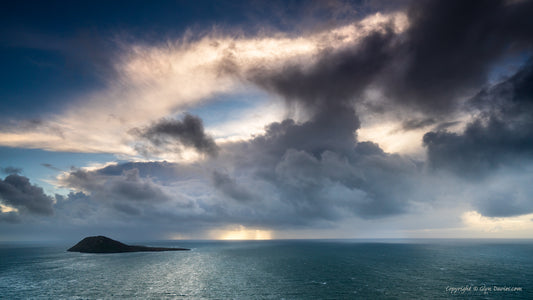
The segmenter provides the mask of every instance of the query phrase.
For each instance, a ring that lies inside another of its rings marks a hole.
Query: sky
[[[190,239],[407,238],[533,238],[533,5],[533,1],[341,1],[95,1],[11,1],[0,13],[0,241],[76,240],[89,235],[104,235],[128,240]]]

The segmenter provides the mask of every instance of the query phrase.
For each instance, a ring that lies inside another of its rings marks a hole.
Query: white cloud
[[[115,65],[118,77],[109,79],[107,88],[80,96],[62,111],[45,119],[41,125],[33,128],[13,127],[0,131],[0,145],[5,146],[46,149],[46,150],[96,153],[100,152],[111,153],[128,157],[139,157],[133,146],[135,137],[128,133],[133,128],[145,126],[161,118],[175,115],[212,99],[219,94],[241,93],[246,90],[245,82],[223,70],[227,68],[235,68],[245,72],[258,66],[269,69],[280,68],[289,61],[309,64],[320,51],[326,48],[336,50],[352,45],[374,30],[378,30],[390,21],[396,31],[401,32],[408,26],[407,17],[403,13],[385,14],[378,13],[355,23],[332,30],[295,38],[280,34],[251,38],[210,35],[195,41],[183,40],[155,46],[139,44],[124,46],[125,51]],[[260,132],[265,125],[282,117],[279,107],[258,107],[258,112],[208,129],[219,141],[248,138]],[[183,155],[172,159],[197,159],[195,155]]]

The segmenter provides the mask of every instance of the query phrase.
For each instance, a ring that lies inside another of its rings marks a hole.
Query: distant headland
[[[156,252],[163,251],[186,251],[191,249],[183,248],[175,248],[153,247],[131,245],[127,245],[115,240],[109,238],[104,236],[93,236],[85,238],[66,251],[74,252],[91,253],[113,253],[136,252],[145,252],[152,251]]]

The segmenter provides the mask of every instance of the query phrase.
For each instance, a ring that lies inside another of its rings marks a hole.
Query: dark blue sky
[[[267,29],[289,31],[303,29],[292,26],[293,21],[285,16],[302,16],[307,13],[301,11],[301,1],[278,1],[270,2],[238,1],[80,1],[73,2],[63,1],[14,1],[5,4],[0,15],[0,35],[2,42],[0,46],[0,63],[2,67],[0,79],[3,83],[0,88],[0,110],[4,117],[32,113],[36,116],[40,114],[56,110],[76,95],[105,86],[113,71],[112,60],[118,50],[115,39],[118,35],[124,40],[153,44],[162,43],[180,38],[187,29],[197,38],[215,28],[222,31],[238,29],[239,33],[248,34]]]
[[[154,3],[143,1],[78,1],[74,2],[62,1],[15,1],[4,4],[0,17],[0,37],[3,42],[0,46],[1,81],[0,94],[0,110],[5,117],[30,113],[37,115],[56,110],[74,96],[106,85],[106,80],[113,70],[111,64],[114,53],[117,49],[112,40],[117,35],[125,35],[127,39],[138,40],[148,43],[158,43],[178,37],[188,28],[203,31],[213,26],[225,27],[245,21],[247,10],[237,9],[243,5],[233,1],[222,2],[202,1],[165,1]]]

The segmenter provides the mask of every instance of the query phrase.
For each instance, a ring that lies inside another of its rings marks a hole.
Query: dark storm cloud
[[[163,162],[131,162],[121,164],[111,165],[90,171],[80,170],[73,170],[64,176],[59,178],[59,182],[63,187],[84,192],[72,193],[62,199],[58,199],[57,210],[69,215],[76,220],[87,211],[87,221],[91,222],[104,216],[117,222],[130,222],[134,216],[139,223],[146,222],[154,225],[154,230],[161,227],[167,222],[190,222],[190,227],[205,222],[212,221],[224,222],[224,213],[216,213],[219,208],[213,200],[207,196],[211,191],[210,180],[204,177],[204,173],[199,167]]]
[[[188,178],[198,172],[194,167],[181,165],[179,168],[177,164],[164,161],[160,162],[156,160],[151,162],[129,162],[117,164],[112,164],[95,171],[95,174],[109,176],[121,176],[126,171],[134,169],[137,169],[140,177],[145,177],[156,178],[161,181],[168,179],[174,179],[179,180]]]
[[[149,127],[144,129],[137,129],[133,131],[135,133],[151,142],[153,147],[150,151],[158,151],[158,148],[166,148],[169,146],[175,145],[176,142],[188,147],[192,147],[199,152],[213,156],[217,154],[219,149],[212,137],[211,137],[205,133],[202,120],[196,116],[185,114],[183,120],[171,119],[163,119],[153,124]]]
[[[21,170],[23,169],[14,167],[8,166],[6,167],[0,168],[0,172],[4,173],[5,174],[19,174],[23,171]]]
[[[410,25],[405,33],[395,34],[389,23],[377,28],[353,47],[337,51],[326,48],[317,57],[317,61],[313,65],[289,64],[274,72],[259,67],[244,76],[260,87],[281,95],[291,104],[300,104],[305,109],[320,109],[322,105],[332,106],[359,99],[362,92],[371,86],[379,88],[395,106],[390,108],[414,109],[428,114],[428,118],[458,110],[457,99],[473,93],[484,85],[495,63],[505,56],[533,50],[533,22],[530,17],[533,12],[533,4],[528,1],[412,1],[407,10]]]
[[[533,160],[533,62],[531,61],[516,74],[507,80],[493,87],[483,90],[468,103],[480,111],[477,117],[469,123],[463,133],[454,133],[446,131],[429,132],[425,135],[423,140],[428,152],[428,162],[433,168],[450,170],[461,176],[476,178],[483,177],[493,170],[509,164],[520,165],[525,160]]]
[[[229,145],[222,158],[230,163],[241,174],[239,178],[245,183],[250,181],[261,182],[271,187],[271,194],[276,195],[280,203],[259,211],[270,226],[276,224],[309,225],[324,221],[333,221],[349,215],[357,215],[364,218],[374,218],[401,213],[407,210],[412,180],[416,177],[417,167],[414,162],[402,157],[385,153],[376,144],[356,141],[355,133],[360,123],[353,110],[346,108],[330,118],[329,112],[319,112],[309,121],[299,124],[289,119],[279,123],[273,123],[268,126],[265,134],[250,141]],[[274,212],[279,210],[283,212],[284,221],[278,218]]]
[[[7,223],[20,223],[21,221],[21,219],[19,213],[11,211],[12,212],[0,212],[0,223],[4,222]]]
[[[330,140],[334,150],[327,150],[322,143],[314,144],[309,137],[317,127],[311,123],[298,124],[287,120],[284,124],[271,124],[267,134],[246,142],[233,143],[223,147],[219,156],[214,160],[198,165],[196,171],[192,166],[157,162],[117,164],[92,171],[74,170],[60,180],[64,187],[87,191],[58,200],[57,210],[81,222],[80,215],[87,211],[86,219],[94,220],[105,214],[117,222],[125,222],[132,217],[140,224],[149,223],[154,228],[162,229],[173,223],[185,232],[197,232],[206,228],[235,224],[281,229],[308,226],[325,227],[344,217],[356,215],[366,218],[374,218],[397,214],[406,211],[412,176],[417,167],[410,161],[401,157],[384,153],[377,145],[370,143],[356,143],[352,130],[341,131],[337,137]],[[143,192],[143,200],[135,199],[132,193],[140,189],[151,191],[156,189],[168,196],[165,201],[154,201]],[[128,194],[121,187],[133,175],[135,186],[127,184]],[[351,110],[347,115],[352,124],[358,124],[355,116]],[[297,143],[291,140],[299,136]]]
[[[501,118],[518,119],[529,119],[529,111],[533,110],[533,88],[531,83],[533,82],[533,57],[530,57],[528,61],[511,77],[492,87],[486,88],[480,92],[467,103],[471,109],[478,109],[484,116],[491,115],[497,116]]]
[[[113,208],[128,215],[131,215],[136,216],[141,214],[141,210],[131,205],[124,203],[114,203],[113,206]]]
[[[529,154],[531,141],[530,109],[499,107],[506,115],[497,114],[495,110],[484,114],[468,125],[464,135],[442,131],[458,123],[449,120],[458,109],[461,98],[473,94],[486,84],[488,75],[499,60],[506,56],[531,51],[533,25],[530,17],[533,10],[531,2],[477,1],[413,1],[408,8],[410,27],[405,33],[395,34],[388,24],[376,30],[352,47],[338,51],[326,49],[316,57],[316,63],[304,66],[293,62],[275,71],[259,67],[244,76],[259,87],[282,96],[288,104],[309,113],[310,119],[300,125],[290,119],[268,125],[265,135],[257,137],[244,147],[245,153],[235,150],[237,157],[235,163],[254,170],[255,177],[270,182],[283,201],[289,204],[295,219],[320,220],[336,220],[348,211],[367,219],[408,211],[414,183],[410,179],[421,175],[420,164],[401,157],[384,153],[377,145],[358,142],[354,134],[361,125],[353,108],[361,99],[367,89],[376,87],[385,93],[390,109],[413,110],[426,116],[409,119],[403,122],[403,130],[411,130],[436,125],[436,131],[425,134],[424,144],[427,148],[430,166],[452,169],[463,176],[470,176],[491,170],[516,155]],[[514,94],[525,95],[525,87],[515,77]],[[511,111],[521,116],[510,123]],[[486,110],[489,104],[485,103],[481,106]]]
[[[389,62],[392,57],[392,45],[394,36],[390,28],[384,27],[385,32],[375,32],[366,37],[357,47],[337,52],[324,51],[320,56],[317,63],[309,67],[295,64],[285,66],[278,72],[273,73],[260,69],[255,69],[248,75],[252,81],[262,88],[280,94],[291,104],[300,104],[313,113],[317,111],[327,109],[331,110],[336,107],[349,105],[349,101],[363,91]]]
[[[80,222],[85,222],[89,220],[95,216],[98,211],[97,203],[91,200],[90,196],[82,192],[71,192],[65,196],[57,194],[55,195],[56,203],[54,207],[56,211],[56,218],[63,218],[75,223]]]
[[[22,213],[26,213],[38,215],[53,215],[53,199],[45,194],[44,193],[42,188],[31,184],[28,178],[15,174],[11,174],[3,180],[0,180],[0,200],[7,205],[19,209]]]
[[[168,200],[169,196],[161,189],[159,185],[154,182],[148,177],[144,178],[140,176],[138,168],[134,168],[123,171],[120,175],[113,176],[101,174],[97,171],[87,171],[79,169],[71,172],[60,179],[60,183],[66,187],[74,189],[86,191],[91,194],[91,197],[97,201],[108,202],[120,201],[129,202],[138,202],[155,203]]]
[[[269,225],[286,223],[308,225],[323,221],[334,221],[349,215],[357,215],[363,218],[376,218],[405,212],[409,205],[409,194],[413,184],[409,180],[417,175],[416,163],[402,157],[385,153],[375,144],[358,142],[355,134],[361,125],[353,104],[369,86],[379,79],[381,74],[392,62],[399,42],[390,25],[386,24],[371,33],[355,46],[339,51],[326,50],[319,54],[315,64],[307,66],[291,63],[277,70],[270,70],[259,67],[243,75],[261,88],[279,95],[290,105],[308,113],[310,119],[300,124],[291,119],[268,125],[264,135],[256,136],[253,140],[229,146],[225,154],[240,173],[248,174],[244,181],[251,180],[267,183],[280,202],[279,207],[270,207],[271,214],[263,217]],[[285,221],[277,218],[272,212],[282,210]],[[257,213],[268,214],[268,210]]]
[[[55,197],[57,201],[56,208],[60,208],[62,204],[66,201],[85,201],[89,200],[89,196],[82,192],[70,192],[66,197],[62,195],[56,194]]]
[[[400,156],[387,154],[376,144],[358,142],[356,136],[360,121],[354,109],[354,103],[368,87],[381,79],[383,74],[391,65],[402,42],[394,33],[389,23],[373,31],[355,46],[340,51],[326,50],[317,56],[316,63],[306,66],[291,63],[275,71],[259,67],[244,75],[259,87],[282,96],[289,106],[294,106],[307,112],[310,119],[300,124],[290,119],[268,125],[264,135],[258,136],[249,142],[228,146],[235,158],[230,159],[240,172],[250,173],[249,178],[269,183],[285,207],[284,212],[290,214],[289,219],[296,224],[311,224],[320,220],[333,221],[349,215],[357,215],[363,218],[375,218],[401,213],[408,210],[412,184],[411,179],[416,177],[418,170],[417,163]]]
[[[447,121],[449,122],[444,122],[440,123],[435,127],[434,131],[441,131],[449,128],[453,126],[457,125],[461,123],[460,121]]]
[[[74,169],[59,180],[63,186],[80,192],[58,198],[57,209],[79,222],[90,217],[113,216],[118,220],[135,220],[136,224],[150,224],[154,229],[165,228],[193,231],[228,224],[238,224],[279,229],[330,226],[343,218],[357,216],[364,219],[382,218],[410,211],[412,203],[420,200],[412,190],[420,190],[420,179],[427,175],[421,163],[402,156],[384,152],[377,144],[357,140],[357,131],[361,126],[356,107],[370,87],[382,90],[388,101],[381,109],[414,110],[418,114],[403,121],[403,131],[437,126],[423,137],[430,167],[446,169],[471,178],[523,157],[531,157],[533,137],[531,119],[531,67],[527,68],[500,85],[483,91],[470,102],[471,110],[479,113],[462,134],[444,131],[457,123],[450,120],[448,113],[460,108],[456,99],[482,87],[495,63],[504,56],[531,49],[531,2],[478,1],[413,1],[408,8],[410,27],[405,33],[395,34],[389,23],[370,33],[354,46],[337,50],[327,48],[313,58],[314,63],[304,66],[293,62],[274,70],[260,66],[239,76],[265,90],[281,96],[289,106],[307,112],[305,121],[286,120],[269,124],[261,134],[248,141],[227,143],[219,147],[205,132],[201,119],[187,114],[182,120],[162,119],[146,128],[131,130],[141,141],[137,148],[147,154],[187,146],[207,155],[198,167],[160,162],[116,164],[91,171]],[[530,211],[532,205],[521,195],[506,196],[502,193],[483,201],[473,203],[481,213],[491,216],[508,216]],[[240,72],[229,58],[221,68],[223,72]],[[427,191],[427,203],[435,195]]]
[[[267,126],[265,135],[256,137],[251,143],[259,150],[281,158],[287,149],[305,150],[318,157],[323,151],[330,150],[345,153],[350,152],[355,145],[355,131],[360,127],[360,122],[353,109],[349,108],[342,109],[335,107],[332,108],[326,107],[315,115],[312,119],[302,124],[297,124],[293,119],[287,119],[281,122],[272,123]]]
[[[424,118],[422,119],[413,119],[405,120],[402,124],[402,129],[406,131],[420,129],[427,127],[436,123],[437,121],[433,118]]]
[[[200,173],[191,167],[163,162],[132,162],[105,167],[93,171],[73,170],[59,181],[66,188],[81,190],[85,192],[70,193],[67,197],[57,196],[58,200],[56,207],[58,212],[77,223],[86,224],[117,227],[134,225],[150,232],[159,234],[163,231],[174,232],[179,231],[188,233],[204,231],[206,225],[223,225],[240,218],[233,215],[230,208],[209,196],[212,188],[209,179],[204,180]]]
[[[408,15],[411,25],[405,35],[405,39],[396,50],[396,59],[402,66],[399,72],[392,72],[386,82],[389,96],[403,104],[430,113],[447,112],[455,108],[455,98],[470,93],[485,83],[488,73],[495,62],[505,53],[509,54],[530,49],[533,44],[533,21],[531,17],[533,10],[533,2],[529,1],[413,1],[408,10]]]
[[[215,170],[212,175],[213,184],[216,188],[229,197],[239,201],[246,201],[253,200],[254,195],[253,197],[252,193],[245,188],[241,186],[232,178],[226,173],[220,172]]]
[[[481,214],[485,216],[494,217],[509,217],[527,214],[533,212],[533,201],[530,200],[528,196],[517,194],[516,191],[508,191],[504,193],[496,193],[489,196],[481,201],[476,202],[475,204]]]

